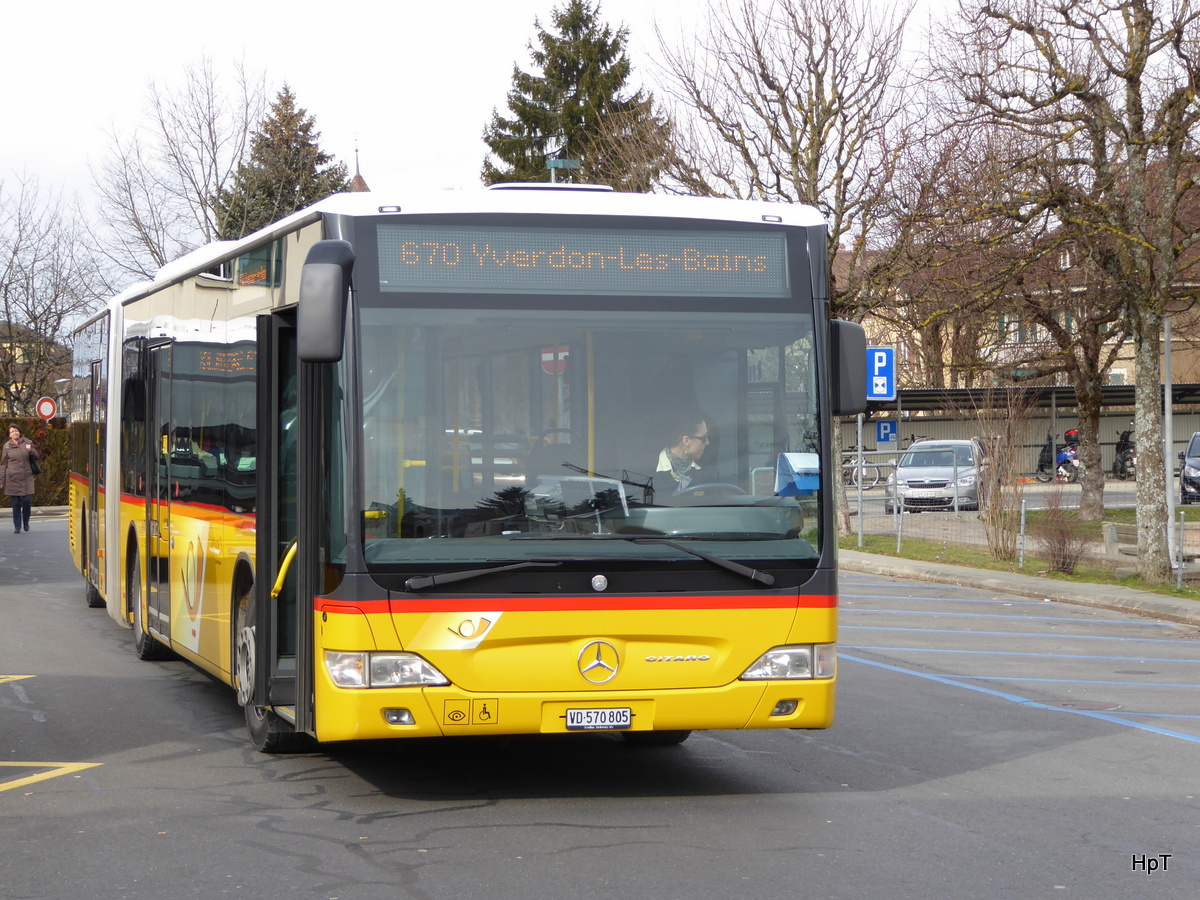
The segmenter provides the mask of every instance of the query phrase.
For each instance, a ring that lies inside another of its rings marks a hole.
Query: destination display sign
[[[383,292],[432,292],[526,294],[579,294],[783,298],[790,295],[786,256],[786,234],[780,232],[620,230],[381,224],[378,228],[379,283]]]

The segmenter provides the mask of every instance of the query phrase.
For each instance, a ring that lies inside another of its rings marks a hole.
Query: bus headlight
[[[404,652],[382,653],[362,653],[325,651],[326,668],[336,686],[344,688],[366,688],[444,686],[451,683],[441,672],[417,654]]]
[[[818,644],[777,647],[764,654],[741,675],[741,680],[793,680],[834,677],[836,666],[836,644]]]
[[[449,680],[437,669],[421,657],[412,653],[370,653],[369,660],[370,687],[398,687],[439,686],[450,685]]]
[[[325,651],[325,658],[326,667],[332,680],[338,687],[347,688],[361,688],[366,686],[366,654]]]

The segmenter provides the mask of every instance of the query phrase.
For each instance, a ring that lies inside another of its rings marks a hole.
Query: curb
[[[1033,576],[974,569],[967,567],[917,561],[856,551],[839,550],[839,565],[842,570],[870,574],[903,577],[943,584],[958,585],[1096,608],[1123,611],[1154,618],[1200,626],[1200,602],[1117,586],[1090,584],[1073,585]]]

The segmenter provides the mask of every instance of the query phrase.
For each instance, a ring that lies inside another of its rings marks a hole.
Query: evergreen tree
[[[648,179],[631,178],[615,162],[609,144],[614,134],[631,131],[631,120],[662,127],[652,114],[652,98],[639,92],[629,95],[624,91],[632,68],[625,51],[629,31],[623,27],[615,31],[599,20],[599,5],[588,0],[568,0],[565,6],[552,12],[554,33],[548,32],[535,19],[537,49],[530,45],[531,59],[541,74],[528,74],[515,65],[507,102],[512,118],[507,118],[494,111],[483,137],[491,152],[482,165],[483,183],[551,181],[551,174],[546,165],[548,159],[580,160],[584,180],[601,180],[630,189],[649,189]],[[557,180],[571,176],[566,170],[560,170]]]
[[[314,117],[295,105],[295,96],[285,83],[252,139],[249,159],[238,166],[231,188],[220,192],[216,205],[219,238],[226,240],[239,238],[334,193],[349,190],[348,170],[343,163],[334,163],[335,157],[319,149]]]

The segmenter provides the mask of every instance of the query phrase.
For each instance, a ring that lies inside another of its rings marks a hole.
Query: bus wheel
[[[295,731],[291,725],[270,709],[248,703],[244,708],[246,721],[252,746],[263,753],[276,754],[299,752],[312,748],[307,735]]]
[[[308,749],[309,743],[307,735],[296,732],[292,726],[272,710],[255,703],[254,688],[256,665],[253,586],[245,587],[234,603],[233,657],[234,663],[234,683],[239,704],[243,706],[251,744],[258,750],[265,753],[288,753]]]
[[[127,584],[127,592],[133,611],[133,641],[136,656],[141,660],[152,661],[171,659],[172,653],[167,647],[150,636],[143,627],[142,612],[142,584],[140,574],[139,555],[136,548],[131,552]]]
[[[680,744],[687,740],[691,733],[691,730],[671,730],[669,731],[629,731],[621,732],[622,738],[628,743],[639,746],[670,746]]]
[[[239,705],[244,707],[250,705],[253,698],[255,664],[255,633],[252,588],[248,588],[234,601],[234,630],[233,635],[234,685]]]
[[[87,541],[86,518],[86,508],[83,517],[84,522],[81,526],[81,560],[80,569],[84,576],[85,584],[85,600],[89,608],[103,608],[106,604],[98,589],[90,580],[88,573],[88,566],[89,550]]]

